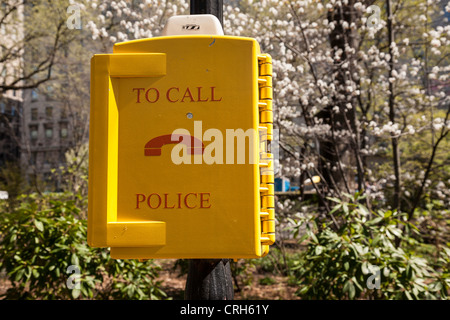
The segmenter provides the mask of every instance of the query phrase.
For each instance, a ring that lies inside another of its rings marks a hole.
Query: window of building
[[[38,137],[38,126],[30,126],[30,137],[32,140],[36,140]]]
[[[59,155],[59,161],[60,163],[64,163],[66,162],[66,158],[65,154],[66,150],[60,150]]]
[[[36,164],[37,156],[37,152],[33,151],[35,152],[31,152],[30,159],[30,163],[31,165],[35,165]]]
[[[52,119],[53,113],[53,108],[51,107],[46,107],[45,110],[46,118],[48,119]]]
[[[50,164],[51,162],[51,152],[49,151],[45,152],[44,153],[44,164]]]
[[[67,138],[68,134],[68,131],[67,124],[60,124],[60,137],[63,138]]]
[[[44,180],[48,185],[46,189],[48,190],[49,188],[51,189],[53,185],[52,177],[51,173],[47,172],[46,171],[43,175]]]
[[[53,100],[55,95],[54,90],[54,88],[53,87],[49,85],[48,87],[47,85],[47,99],[52,100]]]
[[[67,112],[66,108],[62,108],[64,109],[61,109],[61,119],[67,119]]]
[[[35,174],[28,174],[28,179],[27,179],[30,184],[34,184],[36,182],[36,178]]]
[[[45,136],[47,139],[51,139],[53,136],[53,128],[51,127],[46,127],[45,130]]]
[[[36,101],[38,98],[38,94],[36,90],[32,90],[31,93],[31,99],[32,101]]]
[[[38,120],[38,108],[32,108],[31,111],[31,120],[34,121]]]

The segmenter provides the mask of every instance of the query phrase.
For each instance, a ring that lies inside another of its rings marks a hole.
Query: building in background
[[[38,89],[25,90],[23,96],[23,112],[22,147],[21,161],[24,173],[29,183],[35,184],[37,181],[44,182],[45,189],[53,190],[58,188],[59,183],[52,175],[52,169],[56,169],[65,165],[65,154],[72,145],[70,132],[68,115],[63,102],[56,100],[52,93],[52,87],[49,81],[44,87],[48,90]]]
[[[21,114],[23,109],[22,106],[22,98],[19,96],[14,96],[4,95],[0,97],[0,168],[4,167],[9,163],[19,163],[21,152],[20,148],[21,130]]]
[[[72,91],[69,97],[66,89],[72,85],[71,81],[84,81],[89,89],[89,82],[77,74],[73,80],[74,70],[86,73],[79,60],[78,50],[82,47],[82,43],[74,42],[75,48],[73,55],[70,47],[73,40],[81,34],[81,30],[69,30],[65,24],[65,11],[60,18],[63,22],[56,35],[52,29],[57,25],[55,18],[49,22],[49,30],[43,30],[35,26],[46,22],[35,15],[48,15],[48,6],[54,5],[44,1],[30,2],[2,1],[0,7],[0,169],[6,169],[9,163],[20,169],[23,179],[41,191],[59,190],[59,183],[52,171],[66,165],[65,153],[75,145],[74,136],[85,141],[85,129],[89,120],[77,116],[77,107],[84,103],[89,90],[85,88],[87,95]],[[83,121],[82,125],[76,124],[83,129],[80,135],[73,135],[74,119]],[[3,180],[3,184],[7,186],[8,182]],[[35,72],[39,67],[43,68]]]
[[[23,36],[23,6],[9,14],[6,18],[2,18],[2,23],[0,23],[0,85],[3,85],[0,89],[0,169],[12,163],[19,163],[21,152],[21,136],[23,104],[23,90],[8,89],[7,85],[13,83],[21,76],[21,69],[23,62],[22,51],[15,52],[9,49],[14,47],[15,43],[19,42]],[[0,8],[3,17],[6,11],[6,4],[2,1]],[[17,81],[16,84],[20,85],[22,81]]]

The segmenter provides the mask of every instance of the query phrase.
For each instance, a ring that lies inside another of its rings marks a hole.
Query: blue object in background
[[[285,192],[290,190],[290,183],[289,179],[285,178],[275,178],[275,184],[274,182],[275,191],[278,191]]]

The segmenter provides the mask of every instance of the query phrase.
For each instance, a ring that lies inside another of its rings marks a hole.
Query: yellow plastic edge
[[[108,231],[117,221],[117,209],[118,125],[119,118],[117,104],[118,81],[120,77],[159,76],[164,76],[166,72],[166,54],[151,53],[147,54],[104,54],[94,55],[91,59],[91,91],[97,94],[91,94],[89,160],[90,166],[89,171],[88,237],[88,244],[92,247],[107,247],[113,245],[109,242],[114,238],[108,237]],[[159,231],[155,234],[154,243],[150,241],[140,244],[144,246],[153,245],[160,245],[165,242],[165,223],[150,221],[144,222],[139,226],[134,224],[132,229],[141,234],[142,230],[153,231],[156,227]],[[164,235],[159,228],[164,228]],[[129,61],[134,61],[133,66]]]

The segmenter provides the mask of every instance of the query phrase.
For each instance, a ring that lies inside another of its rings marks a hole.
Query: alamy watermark
[[[71,274],[68,278],[66,282],[66,285],[68,289],[74,290],[80,290],[81,286],[80,284],[81,280],[81,272],[79,266],[75,265],[71,265],[67,267],[66,273]]]
[[[152,139],[146,144],[146,155],[153,156],[157,156],[161,155],[161,146],[167,144],[175,144],[171,152],[171,162],[177,165],[184,164],[205,164],[209,165],[216,164],[258,164],[260,160],[259,155],[264,159],[264,154],[271,154],[274,173],[278,171],[279,157],[279,129],[273,129],[270,133],[264,128],[255,129],[251,128],[245,130],[241,128],[221,130],[213,128],[209,128],[203,132],[202,125],[202,121],[194,121],[194,129],[192,134],[188,129],[182,128],[175,129],[169,137],[165,136],[159,136]],[[261,174],[272,174],[270,170],[263,170]],[[268,134],[272,135],[272,139],[268,139]],[[190,157],[195,154],[193,160]]]
[[[367,8],[366,13],[372,14],[371,15],[367,20],[366,26],[369,28],[377,28],[381,21],[380,14],[381,10],[379,6],[375,5],[372,5]]]
[[[366,282],[367,288],[372,290],[373,289],[380,289],[381,285],[381,271],[379,267],[378,266],[370,265],[369,263],[368,268],[368,272],[372,273],[372,275],[368,277],[368,278]]]
[[[67,20],[66,21],[66,25],[68,29],[78,29],[78,30],[82,28],[81,21],[81,8],[79,4],[74,3],[71,1],[69,2],[72,3],[68,6],[66,11],[68,16]]]

